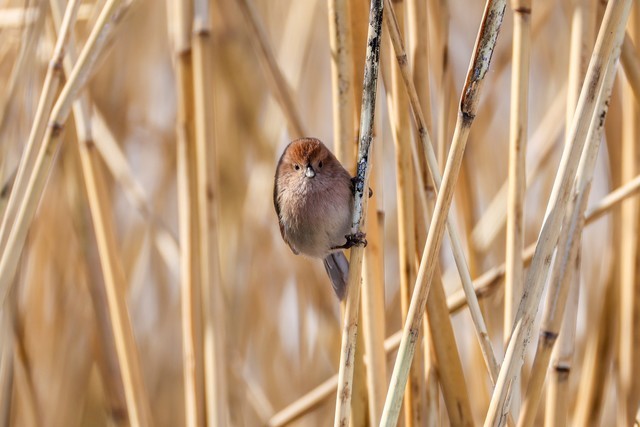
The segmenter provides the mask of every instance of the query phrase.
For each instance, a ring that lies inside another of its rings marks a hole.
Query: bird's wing
[[[277,172],[276,173],[276,179],[274,179],[274,184],[273,197],[274,207],[277,215],[280,232],[283,239],[288,245],[294,254],[298,255],[299,253],[291,244],[287,238],[285,234],[284,225],[282,221],[281,214],[278,197],[279,191],[278,187]]]

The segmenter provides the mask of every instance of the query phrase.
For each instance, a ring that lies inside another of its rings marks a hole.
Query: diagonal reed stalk
[[[547,384],[545,418],[545,423],[550,427],[558,427],[566,425],[568,421],[569,376],[575,338],[575,328],[580,290],[580,251],[579,247],[574,268],[568,306],[565,312],[563,323],[555,350],[552,355],[552,362],[553,366]],[[594,43],[596,23],[596,5],[592,2],[582,0],[574,3],[571,24],[570,51],[569,64],[569,92],[567,98],[565,139],[568,139],[570,126],[579,96],[581,84],[588,64],[589,54]]]
[[[365,225],[368,200],[369,177],[371,170],[371,144],[373,137],[374,120],[382,28],[383,5],[381,0],[372,0],[370,9],[362,104],[356,180],[354,196],[354,211],[352,221],[352,233],[359,232]],[[353,374],[359,305],[360,301],[360,289],[364,248],[358,244],[351,251],[347,295],[342,338],[334,423],[336,427],[348,425],[353,387]]]
[[[41,148],[42,140],[47,124],[47,119],[59,88],[64,78],[62,66],[66,46],[72,34],[72,30],[75,23],[80,2],[79,0],[71,0],[67,6],[55,45],[51,60],[48,67],[43,87],[25,149],[15,176],[12,191],[12,197],[8,199],[0,228],[0,254],[4,254],[11,229],[16,219],[17,212],[22,195],[25,193],[28,182],[27,180],[29,171],[33,170],[38,154]]]
[[[207,426],[220,427],[228,425],[228,387],[225,324],[226,326],[224,294],[219,255],[219,225],[218,202],[219,198],[218,169],[216,162],[214,134],[213,87],[213,68],[210,8],[210,0],[194,0],[192,53],[193,57],[194,112],[197,187],[196,192],[198,221],[197,232],[200,237],[200,252],[201,256],[200,277],[202,286],[200,298],[202,307],[205,402]]]
[[[283,426],[299,418],[316,407],[335,392],[337,385],[337,374],[336,374],[271,417],[268,424],[272,427]],[[585,226],[591,224],[616,208],[623,201],[640,193],[640,175],[624,185],[608,194],[585,213]],[[474,280],[473,285],[477,298],[483,298],[489,296],[496,290],[497,286],[504,277],[506,267],[504,263],[490,269]],[[450,295],[447,299],[447,304],[450,314],[455,314],[466,306],[467,302],[464,290],[459,290]],[[388,354],[399,348],[402,331],[401,329],[386,339],[384,343],[385,350]],[[529,264],[533,256],[536,244],[529,245],[521,254],[526,267]]]
[[[420,322],[424,313],[428,292],[434,272],[447,218],[453,195],[453,191],[461,163],[471,125],[475,117],[481,87],[489,66],[506,6],[505,1],[493,1],[489,0],[486,5],[476,44],[464,87],[451,149],[444,172],[441,190],[438,194],[434,216],[431,223],[409,311],[408,319],[405,325],[402,340],[394,368],[382,418],[381,425],[387,426],[396,424],[399,413],[399,406],[418,338]]]
[[[25,149],[14,179],[13,194],[24,194],[27,183],[27,172],[33,169],[47,123],[47,119],[59,88],[63,80],[62,64],[65,48],[72,33],[73,26],[76,20],[80,1],[76,0],[69,2],[54,49],[47,71],[43,87]],[[4,252],[9,234],[9,230],[15,220],[16,213],[20,199],[14,196],[8,199],[0,229],[0,253]]]
[[[85,189],[95,237],[86,239],[85,245],[90,245],[88,259],[94,258],[100,268],[94,268],[96,277],[90,281],[89,287],[96,319],[101,351],[99,359],[99,365],[107,397],[110,420],[114,425],[124,425],[130,422],[127,410],[127,392],[130,396],[137,396],[140,415],[142,425],[151,425],[151,417],[148,399],[139,365],[137,352],[134,341],[127,331],[114,329],[114,318],[129,316],[122,313],[126,298],[123,283],[126,283],[122,262],[118,253],[114,232],[115,227],[107,209],[109,202],[99,160],[95,148],[89,100],[87,95],[79,97],[72,107],[77,136],[81,175],[79,179]],[[63,5],[61,0],[51,0],[50,4],[54,26],[58,33],[63,29]],[[72,36],[65,49],[65,58],[61,65],[66,73],[70,74],[77,57]],[[129,349],[125,352],[117,352],[117,341],[127,342]],[[130,366],[130,382],[123,376],[122,365]],[[125,382],[130,389],[125,391]]]
[[[485,427],[502,425],[505,419],[504,415],[508,412],[510,397],[524,356],[550,264],[553,250],[557,242],[563,217],[570,199],[571,183],[574,179],[589,127],[596,105],[597,97],[605,77],[606,65],[614,52],[616,30],[620,27],[624,27],[628,16],[631,2],[614,0],[608,4],[577,107],[572,126],[571,137],[563,154],[560,167],[547,209],[547,213],[528,275],[526,285],[528,292],[524,294],[519,307],[504,361],[485,422]],[[614,72],[611,68],[607,72]]]
[[[271,417],[268,424],[273,427],[285,425],[297,419],[313,409],[334,393],[337,386],[337,374],[336,374]],[[585,225],[589,225],[614,209],[623,201],[630,197],[635,196],[640,190],[640,175],[631,181],[612,192],[585,213]],[[504,263],[489,270],[473,281],[477,298],[483,298],[489,296],[504,277],[505,273],[505,265]],[[467,304],[467,300],[464,291],[460,290],[449,296],[447,300],[448,309],[451,314],[455,314]],[[386,353],[394,352],[399,346],[402,332],[401,329],[386,339],[384,344]],[[522,255],[525,266],[529,264],[533,256],[536,244],[534,243],[526,248]]]
[[[304,136],[309,134],[305,130],[299,111],[295,106],[291,90],[277,63],[268,41],[269,40],[251,0],[235,0],[247,22],[251,41],[255,48],[262,62],[265,73],[272,93],[281,107],[282,111],[286,118],[290,138],[292,139]]]
[[[60,136],[74,100],[86,82],[94,65],[102,50],[108,34],[112,31],[114,23],[120,19],[125,6],[121,0],[110,0],[105,4],[85,45],[55,104],[52,108],[47,127],[42,138],[43,142],[37,149],[37,155],[32,167],[29,162],[29,154],[26,152],[20,167],[25,171],[16,178],[14,189],[23,189],[23,191],[13,191],[8,202],[6,215],[10,215],[10,209],[15,206],[15,220],[10,224],[5,224],[0,230],[0,238],[2,253],[0,263],[0,301],[4,301],[15,272],[27,232],[46,182],[47,177],[60,144]]]
[[[104,46],[107,36],[112,30],[114,25],[121,17],[128,4],[117,1],[110,1],[105,4],[99,17],[50,114],[49,124],[42,137],[43,142],[39,147],[31,146],[37,153],[34,162],[30,163],[32,153],[27,151],[21,163],[23,173],[17,188],[24,188],[24,192],[11,194],[16,210],[14,224],[5,224],[1,232],[4,246],[0,263],[2,274],[0,281],[0,290],[4,298],[14,275],[26,234],[42,193],[56,153],[61,143],[60,133],[69,114],[72,103],[85,83]],[[138,363],[134,340],[123,294],[120,290],[123,277],[118,274],[114,243],[110,236],[113,234],[106,230],[105,213],[94,203],[94,222],[100,252],[104,255],[101,259],[105,281],[107,298],[123,380],[131,425],[151,425],[150,414]],[[40,123],[36,121],[32,132],[34,141],[39,132]],[[41,105],[46,106],[46,97],[50,96],[50,88],[45,88]],[[60,55],[57,61],[52,63],[54,69],[61,69],[62,64]],[[63,23],[60,32],[62,40],[68,37]],[[98,199],[97,191],[89,194]],[[43,109],[44,118],[49,113]],[[27,180],[25,185],[21,179]]]
[[[389,11],[385,19],[397,57],[416,123],[418,127],[417,132],[420,137],[423,150],[426,154],[427,161],[434,185],[438,192],[441,187],[441,179],[436,158],[414,84],[409,74],[406,54],[399,27],[396,22],[396,16],[391,7],[388,7]],[[471,277],[465,258],[461,242],[451,220],[447,217],[447,227],[451,240],[455,260],[462,279],[463,287],[468,298],[471,315],[490,376],[493,382],[497,376],[498,366],[491,345],[488,332],[475,295]],[[417,188],[422,190],[418,192],[423,212],[429,212],[425,191],[426,187],[421,170],[423,167],[418,160],[420,155],[418,149],[417,144],[413,139],[412,144],[414,166],[417,171]],[[455,420],[454,413],[459,412],[459,402],[448,392],[450,382],[445,378],[441,378],[445,400],[450,411],[450,416]],[[449,355],[447,364],[450,369],[453,361],[460,358],[456,356]],[[462,391],[462,387],[459,379],[453,388]],[[430,309],[432,303],[428,298],[427,303],[429,313],[435,310]],[[440,319],[439,323],[446,323],[448,319]],[[435,341],[436,351],[441,343]],[[440,370],[445,368],[440,364]]]
[[[584,216],[601,139],[615,75],[616,74],[609,69],[598,98],[597,107],[587,137],[588,143],[584,151],[578,170],[571,209],[568,210],[563,223],[563,232],[559,240],[557,253],[546,301],[538,345],[530,377],[525,400],[518,424],[522,427],[534,425],[538,404],[541,397],[544,381],[553,347],[559,334],[577,257],[584,223]],[[616,69],[619,45],[607,66]],[[622,26],[622,31],[618,31],[621,44],[624,28]]]

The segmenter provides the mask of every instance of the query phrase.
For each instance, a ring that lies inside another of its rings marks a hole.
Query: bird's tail
[[[331,280],[333,288],[337,296],[340,300],[344,299],[346,292],[349,267],[349,263],[343,252],[339,251],[330,254],[323,260],[326,271]]]

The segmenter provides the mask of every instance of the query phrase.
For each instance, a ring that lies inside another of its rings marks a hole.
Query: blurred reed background
[[[320,262],[293,255],[280,236],[272,200],[273,175],[278,157],[289,141],[302,135],[321,138],[354,173],[369,11],[367,0],[166,0],[0,0],[0,424],[8,426],[189,426],[330,425],[335,410],[342,313]],[[515,0],[509,4],[477,106],[451,209],[450,223],[459,238],[481,309],[470,317],[448,234],[444,241],[427,303],[427,312],[404,397],[401,426],[480,425],[493,410],[492,391],[518,309],[532,249],[522,250],[537,241],[565,144],[586,139],[592,155],[580,167],[548,283],[552,293],[529,311],[534,326],[520,378],[512,383],[510,425],[637,425],[640,396],[640,213],[635,195],[639,188],[640,76],[640,6],[632,7],[617,73],[604,73],[616,65],[620,36],[603,54],[591,111],[573,115],[606,6],[622,17],[630,0],[576,0],[565,2]],[[481,0],[392,0],[397,19],[384,24],[371,178],[360,319],[351,409],[351,426],[378,425],[404,324],[436,197],[404,82],[389,35],[395,21],[408,53],[408,67],[441,174],[454,132],[460,97],[485,5]],[[491,339],[480,341],[496,355],[490,376],[477,337],[481,316]],[[540,366],[532,371],[537,342]]]

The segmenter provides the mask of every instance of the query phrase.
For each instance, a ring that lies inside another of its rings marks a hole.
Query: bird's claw
[[[357,233],[345,235],[346,241],[345,245],[334,247],[331,249],[348,249],[354,246],[361,246],[366,247],[367,245],[366,234],[362,232],[357,232]]]

